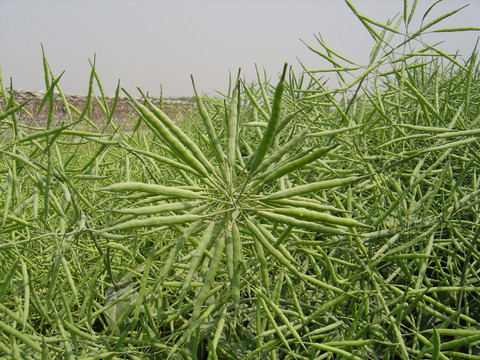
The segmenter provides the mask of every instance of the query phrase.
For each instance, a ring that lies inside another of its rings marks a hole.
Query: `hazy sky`
[[[254,78],[256,64],[274,80],[286,61],[299,71],[298,58],[311,69],[326,67],[326,62],[309,50],[300,40],[318,48],[314,35],[318,33],[331,48],[361,64],[366,63],[373,41],[343,0],[196,0],[82,0],[0,0],[0,62],[5,86],[13,79],[13,88],[37,91],[45,88],[42,64],[41,44],[43,44],[48,62],[56,75],[65,70],[60,83],[65,93],[83,94],[87,92],[90,68],[89,61],[96,53],[96,70],[107,93],[113,93],[119,79],[122,86],[133,92],[137,86],[157,97],[162,84],[164,96],[189,96],[193,94],[190,77],[193,73],[197,87],[203,92],[223,91],[227,88],[229,71],[235,75],[240,66],[247,81]],[[430,21],[444,13],[467,4],[472,4],[443,23],[442,27],[480,27],[480,0],[442,0],[426,18]],[[403,11],[403,0],[350,0],[362,14],[384,23]],[[439,47],[450,52],[459,51],[468,57],[473,49],[480,32],[436,36],[435,41],[446,41]],[[417,25],[424,12],[434,1],[420,0],[417,9]]]

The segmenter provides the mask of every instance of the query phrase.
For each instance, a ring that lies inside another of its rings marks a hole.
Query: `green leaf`
[[[139,294],[134,288],[130,280],[127,278],[117,284],[117,286],[108,286],[105,293],[105,305],[110,306],[106,311],[108,324],[109,324],[111,333],[116,336],[119,336],[132,320],[127,317],[134,309],[133,305],[137,302]]]

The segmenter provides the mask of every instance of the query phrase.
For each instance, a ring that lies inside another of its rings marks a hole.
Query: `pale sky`
[[[56,76],[65,70],[60,82],[63,92],[71,94],[83,94],[87,93],[90,68],[89,61],[96,53],[96,69],[106,93],[112,94],[119,79],[123,87],[135,94],[137,86],[157,97],[162,84],[164,97],[189,96],[193,94],[190,78],[192,73],[198,89],[203,92],[226,91],[230,72],[235,75],[240,66],[247,82],[255,78],[255,64],[274,81],[286,61],[300,72],[299,59],[310,69],[327,67],[327,63],[309,50],[299,39],[319,49],[314,35],[318,33],[331,48],[361,64],[366,64],[373,41],[343,0],[203,0],[82,0],[0,0],[0,62],[4,84],[8,86],[12,77],[14,89],[44,90],[41,44],[43,44],[48,62]],[[480,27],[480,0],[442,0],[427,16],[427,22],[449,11],[470,3],[468,7],[436,27]],[[404,0],[350,0],[359,12],[374,20],[385,22],[403,11]],[[445,51],[453,53],[457,51],[468,57],[474,48],[479,32],[464,32],[453,34],[444,34],[432,38],[432,42],[445,41],[439,47]],[[417,25],[427,8],[436,1],[419,0],[416,13]],[[410,31],[418,29],[414,25]]]

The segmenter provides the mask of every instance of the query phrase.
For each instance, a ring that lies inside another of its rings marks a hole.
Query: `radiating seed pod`
[[[347,227],[354,227],[358,226],[365,227],[371,227],[354,219],[334,216],[327,213],[314,211],[303,208],[275,208],[270,211],[276,213],[293,217],[301,220],[317,222],[322,223],[328,223],[342,226]]]
[[[249,167],[250,173],[253,173],[262,162],[265,156],[271,145],[276,133],[276,130],[280,116],[282,105],[282,101],[283,93],[286,87],[286,83],[285,78],[286,73],[288,64],[285,64],[284,67],[279,84],[277,85],[274,96],[272,108],[272,112],[269,119],[267,127],[263,135],[261,142],[252,156],[250,161],[248,165]]]
[[[128,230],[143,227],[153,227],[170,226],[180,224],[185,224],[200,220],[204,217],[194,214],[186,214],[183,215],[162,216],[144,219],[136,219],[125,222],[106,229],[103,231],[107,232],[119,230]]]
[[[230,105],[230,109],[227,122],[227,162],[231,169],[233,169],[235,162],[237,146],[238,126],[238,120],[240,101],[239,99],[240,95],[239,87],[240,89],[240,70],[239,70],[237,79],[235,87],[232,95],[232,99]]]
[[[169,187],[156,184],[150,184],[139,182],[124,182],[122,183],[118,183],[97,189],[96,191],[128,192],[142,192],[154,195],[163,195],[171,197],[180,198],[198,198],[202,195],[198,192],[193,191],[176,187]]]
[[[351,177],[343,178],[328,180],[307,184],[294,187],[279,191],[269,195],[264,198],[267,200],[272,200],[281,199],[294,196],[315,192],[320,190],[324,190],[342,186],[347,185],[365,178],[365,176],[353,176]]]

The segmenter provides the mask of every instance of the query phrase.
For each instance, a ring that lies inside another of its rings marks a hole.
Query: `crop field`
[[[296,74],[287,64],[272,78],[259,71],[256,83],[246,83],[240,70],[224,95],[201,96],[192,77],[197,104],[182,107],[135,90],[118,88],[115,97],[105,97],[99,76],[92,65],[88,94],[81,98],[65,95],[44,56],[46,93],[30,95],[5,87],[0,77],[0,358],[36,359],[480,359],[480,74],[476,48],[468,58],[452,55],[422,41],[422,36],[457,11],[424,21],[419,29],[408,28],[415,11],[405,2],[405,12],[386,25],[354,13],[376,41],[368,63],[361,66],[335,52],[320,39],[308,47],[333,66],[328,69],[308,69]],[[339,86],[327,87],[324,74],[335,74]]]
[[[94,98],[89,100],[91,102],[89,106],[87,115],[90,125],[98,132],[104,133],[114,131],[110,125],[102,107],[105,105],[111,108],[116,100],[115,109],[110,120],[118,126],[118,130],[125,132],[131,132],[137,124],[138,117],[134,109],[129,105],[126,97],[103,97],[104,103],[100,103]],[[49,118],[50,106],[41,105],[46,93],[17,90],[12,90],[12,99],[17,103],[27,102],[22,109],[27,111],[17,113],[17,121],[25,126],[24,131],[29,132],[45,129]],[[79,110],[84,110],[87,104],[88,97],[86,96],[63,94],[56,93],[53,97],[52,108],[52,114],[50,117],[50,126],[53,127],[61,125],[66,121],[70,120],[67,107]],[[162,110],[174,121],[178,122],[187,118],[191,115],[195,108],[195,104],[185,101],[177,101],[168,99],[162,101]],[[0,105],[4,108],[8,105],[3,97],[0,100]],[[157,99],[153,101],[156,106],[160,106],[160,101]]]

